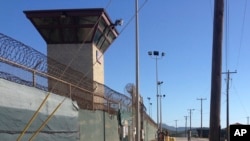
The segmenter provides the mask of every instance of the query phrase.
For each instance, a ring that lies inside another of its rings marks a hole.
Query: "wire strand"
[[[121,30],[119,34],[120,36],[123,32],[132,21],[135,17],[135,14],[132,16],[131,17],[129,20]],[[149,0],[145,0],[143,4],[142,5],[141,7],[140,5],[138,12],[140,12],[140,11],[145,5],[148,1]],[[83,78],[87,76],[88,74],[89,72],[90,74],[91,69],[89,69],[85,74],[83,77]],[[112,0],[110,0],[106,6],[107,9],[110,5]],[[104,54],[102,54],[98,57],[100,58],[96,58],[98,59],[102,58]],[[98,61],[96,60],[93,64],[94,67],[95,63],[96,65]]]
[[[135,14],[132,16],[131,17],[124,27],[122,29],[120,32],[120,34],[123,33],[123,32],[132,21],[135,17]],[[139,14],[140,11],[145,5],[148,1],[149,0],[145,0],[143,4],[139,7],[138,12]]]
[[[244,105],[240,95],[239,95],[238,91],[235,86],[234,84],[233,87],[233,88],[236,94],[237,99],[238,97],[239,102],[242,107],[242,108],[244,111],[247,117],[249,114],[248,110],[247,110],[245,105]]]
[[[225,22],[226,20],[225,25],[225,70],[228,70],[228,62],[229,50],[228,52],[229,48],[229,0],[224,1],[226,2],[226,7],[225,11],[226,9],[226,14],[225,19],[226,17]]]
[[[240,43],[238,52],[237,61],[236,68],[240,67],[239,66],[240,57],[242,45],[243,37],[244,30],[245,24],[246,15],[247,5],[247,1],[249,0],[245,0],[245,2],[244,7],[245,5],[244,9],[244,13],[243,20],[241,28]]]

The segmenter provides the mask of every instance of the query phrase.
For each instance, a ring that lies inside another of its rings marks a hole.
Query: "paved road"
[[[208,141],[208,139],[206,138],[191,138],[191,141]],[[183,137],[184,138],[178,137],[177,136],[176,141],[188,141],[186,137],[185,138]]]
[[[206,138],[191,138],[191,141],[210,141]],[[188,141],[187,137],[177,137],[175,138],[176,140],[174,141]],[[151,141],[155,141],[157,140],[153,140]]]

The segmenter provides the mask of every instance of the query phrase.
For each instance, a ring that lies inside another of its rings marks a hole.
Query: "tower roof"
[[[49,44],[66,44],[87,43],[93,43],[104,53],[111,43],[117,38],[118,34],[114,24],[111,21],[107,14],[103,8],[95,8],[93,9],[70,9],[48,10],[42,10],[24,11],[27,17],[32,23],[36,28],[48,45]]]

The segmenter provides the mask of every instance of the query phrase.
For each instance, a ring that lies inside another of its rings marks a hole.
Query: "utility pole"
[[[187,117],[189,116],[184,116],[185,118],[185,138],[187,134]]]
[[[136,0],[135,3],[135,36],[136,40],[135,47],[135,54],[136,52],[135,56],[136,72],[135,76],[136,78],[136,121],[135,119],[136,123],[136,132],[135,139],[136,141],[140,141],[141,137],[140,134],[141,136],[140,130],[141,132],[140,127],[140,103],[139,86],[139,25],[138,8],[138,0]]]
[[[213,32],[213,38],[212,59],[212,63],[211,84],[211,90],[210,111],[210,126],[209,137],[209,141],[220,141],[220,127],[221,129],[220,123],[221,93],[221,82],[222,54],[222,47],[223,31],[223,27],[224,7],[224,0],[215,0],[214,3],[214,11]]]
[[[177,124],[178,120],[175,120],[176,130],[176,138],[177,136]]]
[[[237,71],[231,72],[229,70],[226,72],[222,72],[222,74],[227,74],[227,79],[226,94],[227,99],[226,97],[227,101],[226,99],[227,102],[227,106],[226,108],[227,114],[226,112],[227,116],[226,114],[227,120],[226,118],[227,126],[227,141],[230,141],[230,137],[229,122],[229,86],[230,74],[233,73],[237,73]]]
[[[190,116],[190,132],[191,130],[191,121],[192,117],[191,119],[192,115],[192,111],[196,109],[188,109]]]
[[[192,111],[195,109],[188,109],[190,114],[190,127],[188,135],[188,141],[191,141],[191,125],[192,117],[191,119],[192,115]]]
[[[203,117],[203,107],[202,109],[203,105],[202,107],[203,103],[203,100],[206,100],[206,98],[198,98],[196,99],[201,101],[201,127],[200,131],[201,129],[200,136],[201,137],[203,137],[203,130],[202,127],[203,129],[202,123],[203,119],[202,121]]]
[[[249,115],[247,118],[247,125],[249,125]]]

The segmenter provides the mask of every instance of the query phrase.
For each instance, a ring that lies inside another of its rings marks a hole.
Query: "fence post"
[[[70,83],[69,86],[69,96],[72,101],[72,97],[71,88],[72,87]]]
[[[33,71],[32,75],[33,73],[32,77],[33,81],[32,80],[33,83],[33,87],[36,87],[36,78],[35,77],[36,71]]]

